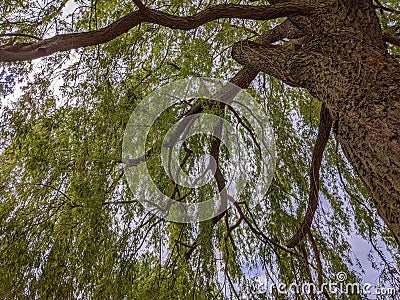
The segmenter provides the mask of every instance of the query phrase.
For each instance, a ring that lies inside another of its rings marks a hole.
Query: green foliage
[[[235,41],[254,37],[254,32],[262,32],[272,27],[275,23],[237,20],[219,20],[188,32],[144,24],[106,44],[55,55],[34,63],[5,65],[1,72],[0,92],[4,105],[1,109],[0,172],[0,299],[44,299],[227,299],[247,289],[250,297],[259,297],[251,287],[252,270],[263,272],[275,282],[287,283],[317,281],[316,256],[320,256],[325,280],[335,280],[335,274],[344,270],[353,281],[361,279],[348,237],[356,233],[372,243],[375,253],[370,257],[373,267],[392,280],[398,280],[398,267],[391,262],[400,260],[393,241],[378,217],[369,197],[332,138],[325,152],[322,171],[321,203],[312,230],[318,254],[313,251],[311,240],[304,241],[304,250],[286,251],[279,247],[295,232],[305,213],[308,196],[308,172],[311,160],[311,150],[317,134],[320,104],[304,91],[289,88],[271,77],[260,75],[249,90],[269,113],[275,136],[278,156],[276,174],[264,201],[251,210],[243,206],[243,212],[250,225],[245,222],[236,208],[232,208],[216,225],[209,221],[198,224],[172,224],[146,212],[129,189],[124,177],[121,150],[123,134],[131,113],[139,102],[153,90],[166,83],[189,76],[200,76],[230,79],[240,67],[230,57],[229,48]],[[133,1],[76,1],[74,6],[60,14],[58,10],[66,5],[65,1],[8,1],[0,5],[0,33],[10,32],[12,22],[18,22],[18,31],[39,36],[47,36],[56,33],[89,30],[102,27],[134,10]],[[183,104],[166,111],[154,126],[147,143],[156,150],[160,150],[163,133],[191,107]],[[172,13],[184,15],[192,14],[218,2],[188,1],[148,1],[146,5]],[[200,135],[187,141],[194,154],[182,167],[186,173],[196,168],[196,158],[210,150],[211,138]],[[160,155],[153,155],[148,162],[153,178],[167,195],[173,193],[175,186],[160,166]],[[182,187],[181,196],[190,193],[190,201],[200,201],[218,190],[214,183],[192,192]],[[398,32],[399,14],[386,13],[380,16],[385,32]],[[375,260],[377,252],[384,253],[385,260]],[[266,236],[257,235],[251,229],[252,225]],[[229,160],[228,155],[222,147],[222,159]],[[394,9],[399,4],[395,1],[387,1]],[[18,41],[28,42],[27,38],[17,37]]]

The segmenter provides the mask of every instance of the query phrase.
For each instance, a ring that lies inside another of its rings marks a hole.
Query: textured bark
[[[300,45],[290,49],[280,46],[267,46],[247,41],[237,43],[232,50],[233,57],[240,63],[265,72],[278,78],[290,85],[308,89],[312,95],[321,100],[328,108],[334,120],[336,137],[349,161],[365,184],[381,217],[393,233],[398,244],[400,240],[400,86],[400,65],[397,60],[388,54],[371,0],[355,0],[353,1],[339,1],[337,6],[327,13],[316,15],[312,18],[298,17],[290,22],[300,27],[306,33]]]

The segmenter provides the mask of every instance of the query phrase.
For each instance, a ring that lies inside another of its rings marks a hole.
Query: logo
[[[269,123],[267,111],[249,93],[230,83],[215,79],[203,78],[191,78],[173,82],[155,90],[140,102],[131,115],[124,134],[122,150],[122,158],[125,165],[125,174],[130,188],[136,200],[142,204],[146,211],[153,213],[169,221],[184,223],[192,223],[211,219],[226,211],[235,201],[246,202],[251,208],[263,200],[273,177],[276,162],[274,135]]]

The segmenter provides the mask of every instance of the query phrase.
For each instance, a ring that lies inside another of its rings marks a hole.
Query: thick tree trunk
[[[400,147],[400,65],[389,57],[380,56],[370,53],[367,57],[362,58],[364,54],[360,51],[359,56],[364,60],[362,73],[359,82],[354,81],[354,86],[345,99],[333,105],[333,112],[338,115],[337,128],[337,138],[348,159],[367,187],[380,215],[396,237],[398,244],[400,239]],[[346,97],[346,93],[340,96]]]
[[[382,34],[371,1],[366,0],[340,2],[329,13],[310,17],[294,17],[290,19],[292,23],[302,29],[306,34],[296,49],[269,45],[262,45],[246,41],[236,44],[231,55],[239,62],[277,77],[290,85],[306,88],[316,97],[326,104],[334,121],[336,137],[349,161],[364,183],[373,199],[379,214],[393,233],[399,245],[400,238],[400,65],[396,59],[389,55],[382,39]]]
[[[377,209],[380,215],[396,237],[398,244],[400,239],[400,136],[400,65],[389,56],[361,47],[352,53],[353,59],[357,60],[359,64],[342,64],[340,72],[343,76],[332,76],[323,84],[319,83],[310,90],[315,96],[328,104],[332,115],[336,120],[336,136],[347,158],[362,179],[375,203]]]

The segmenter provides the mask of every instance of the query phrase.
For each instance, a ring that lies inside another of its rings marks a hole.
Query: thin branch
[[[221,200],[221,207],[218,209],[223,212],[211,219],[214,225],[218,223],[218,222],[226,213],[228,202],[228,196],[226,188],[226,181],[224,176],[220,168],[219,159],[221,140],[215,137],[211,144],[211,155],[214,159],[216,164],[216,169],[214,174],[214,178],[217,184],[218,190],[220,194]],[[223,127],[221,121],[215,129],[217,132],[216,136],[221,136]],[[220,103],[219,108],[221,110],[224,112],[225,104]]]
[[[261,148],[254,134],[254,132],[243,120],[233,107],[229,106],[228,105],[229,110],[233,113],[237,120],[244,128],[249,134],[253,142],[256,146],[261,157],[262,154]]]
[[[173,256],[176,249],[177,251],[177,256],[181,256],[179,254],[178,243],[179,245],[183,235],[183,233],[186,227],[186,224],[179,224],[180,228],[179,234],[177,239],[175,239],[175,241],[171,250],[164,265],[165,266],[165,270],[168,271],[168,267],[169,268],[173,270],[176,265],[176,259],[173,259]],[[164,274],[163,277],[161,281],[163,281],[165,277],[164,278]],[[171,262],[172,260],[172,264]]]
[[[323,268],[321,259],[318,247],[311,231],[310,232],[309,230],[308,235],[314,255],[317,265],[318,286],[322,288],[324,275],[323,272]],[[323,291],[322,292],[325,296],[327,300],[331,300],[331,298],[325,287],[323,287]]]
[[[299,245],[301,256],[302,254],[302,259],[301,261],[303,265],[305,273],[307,274],[305,274],[308,278],[308,282],[312,284],[314,284],[314,281],[312,276],[311,269],[308,259],[309,259],[309,255],[304,244],[305,243],[300,243]],[[315,300],[315,293],[314,289],[310,289],[310,295],[312,300]]]
[[[180,174],[180,172],[186,163],[187,161],[193,153],[193,151],[187,147],[187,146],[186,142],[183,142],[183,147],[186,153],[185,156],[180,163],[180,170],[179,168],[175,177],[177,179]],[[182,201],[183,200],[193,192],[191,191],[185,195],[186,196],[181,197],[179,191],[179,185],[176,183],[174,183],[174,189],[171,196],[169,198],[174,199],[177,192],[179,197],[178,201]],[[173,178],[171,169],[172,149],[173,148],[170,148],[170,152],[168,158],[169,158],[168,165],[168,174],[170,178]]]
[[[164,26],[173,29],[191,30],[212,21],[223,18],[233,18],[259,20],[266,20],[298,15],[311,15],[315,13],[328,10],[331,6],[330,2],[317,4],[305,3],[292,3],[280,3],[268,6],[260,6],[224,4],[214,6],[192,16],[184,17],[176,16],[152,9],[140,10],[131,13],[102,29],[88,32],[58,35],[51,38],[21,47],[18,44],[0,49],[0,61],[9,62],[31,60],[50,55],[57,52],[66,51],[73,49],[102,44],[110,41],[142,23],[147,22]]]
[[[129,200],[131,201],[127,200],[129,201],[111,201],[103,202],[102,204],[103,206],[108,205],[116,205],[127,204],[131,204],[138,203],[138,201],[136,200]]]
[[[317,139],[313,151],[312,160],[310,172],[310,191],[307,211],[306,212],[305,217],[300,227],[292,238],[287,242],[286,247],[292,248],[299,244],[299,243],[309,231],[311,227],[312,223],[318,204],[318,198],[320,183],[319,176],[320,178],[320,169],[322,161],[323,154],[330,135],[331,130],[332,126],[332,119],[329,111],[325,104],[322,104],[320,116],[320,121]]]
[[[154,149],[152,148],[148,149],[145,154],[137,158],[131,159],[123,159],[119,161],[117,161],[126,165],[126,168],[137,166],[142,163],[146,161],[147,159],[153,155],[154,155]]]
[[[233,231],[238,227],[239,227],[241,223],[243,220],[243,218],[241,217],[239,217],[238,221],[233,225],[228,228],[228,232],[232,232]]]
[[[289,253],[293,255],[298,256],[297,253],[293,252],[292,250],[288,249],[271,239],[265,235],[263,231],[259,228],[255,222],[254,223],[249,220],[245,215],[238,202],[233,203],[238,212],[240,217],[248,226],[251,232],[257,236],[263,242],[269,244],[273,249],[272,245],[279,249]],[[274,253],[278,254],[276,251]],[[247,205],[246,208],[248,208]]]
[[[185,254],[185,258],[188,259],[190,258],[192,254],[199,245],[197,240],[197,238],[186,252]]]
[[[73,203],[73,200],[67,195],[59,189],[53,186],[46,184],[35,184],[33,185],[40,186],[50,188],[59,193],[67,199],[72,203]]]
[[[242,299],[237,292],[235,286],[232,281],[228,272],[228,270],[225,270],[225,275],[228,280],[228,282],[232,291],[233,291],[233,293],[238,300]]]
[[[227,234],[225,238],[225,244],[227,240],[229,237],[229,239],[234,250],[237,251],[238,247],[237,247],[234,239],[232,235],[232,230],[239,226],[242,220],[243,219],[239,218],[239,221],[231,227],[229,225],[229,215],[227,214],[225,214],[225,223],[227,231]]]
[[[377,5],[373,5],[373,8],[382,10],[383,11],[392,12],[390,13],[400,14],[400,11],[398,10],[386,7],[378,0],[376,0],[374,1],[378,4]]]

